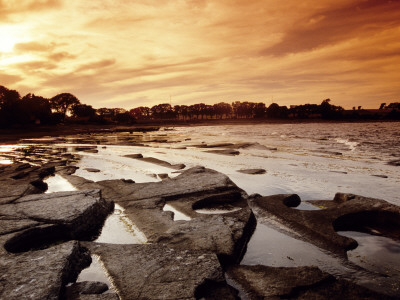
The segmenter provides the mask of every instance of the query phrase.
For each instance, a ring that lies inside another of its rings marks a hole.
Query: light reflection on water
[[[53,176],[51,176],[45,179],[44,182],[47,183],[48,187],[47,191],[44,193],[49,193],[67,191],[75,191],[77,190],[70,182],[60,175],[56,174]]]
[[[366,233],[351,231],[340,231],[338,234],[355,239],[359,244],[357,248],[347,252],[349,260],[358,265],[369,270],[389,275],[397,276],[400,280],[400,242],[381,236],[371,235]]]
[[[100,235],[94,242],[100,243],[123,244],[142,244],[147,242],[145,235],[133,224],[129,218],[125,215],[123,207],[115,203],[115,208],[113,213],[107,218],[104,224]]]
[[[188,221],[192,218],[183,213],[178,210],[169,204],[165,204],[163,208],[163,211],[170,211],[174,213],[173,218],[174,221],[178,221],[181,220]]]

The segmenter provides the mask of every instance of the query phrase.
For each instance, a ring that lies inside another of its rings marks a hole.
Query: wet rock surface
[[[399,208],[384,201],[348,194],[337,194],[333,201],[308,201],[324,209],[317,211],[305,211],[294,209],[302,202],[297,195],[278,195],[263,197],[255,195],[250,198],[225,175],[202,167],[190,168],[172,179],[159,173],[160,182],[136,183],[132,180],[107,180],[95,182],[73,175],[79,155],[60,152],[50,155],[48,149],[42,152],[46,163],[62,153],[64,159],[39,167],[21,163],[1,168],[0,181],[6,186],[0,195],[0,269],[0,297],[11,294],[11,299],[47,299],[239,299],[239,292],[227,283],[224,276],[226,270],[229,284],[241,290],[248,299],[290,298],[295,299],[393,299],[346,281],[337,279],[315,267],[277,268],[265,266],[250,266],[238,265],[256,225],[255,213],[259,220],[270,219],[277,220],[301,236],[308,242],[346,258],[346,251],[357,246],[357,242],[351,238],[338,235],[335,231],[354,230],[378,234],[400,240]],[[121,206],[125,214],[146,237],[148,244],[122,245],[72,241],[68,240],[92,240],[112,208],[113,201]],[[90,263],[90,255],[97,255],[111,278],[115,289],[105,293],[105,284],[93,282],[74,282],[80,270]],[[46,189],[43,179],[55,173],[60,174],[76,187],[79,191],[41,194]],[[174,165],[151,157],[143,158],[136,154],[129,157],[180,170],[184,165]],[[203,148],[227,147],[227,150],[257,146],[252,144],[237,145],[215,144]],[[186,216],[187,220],[175,220],[175,213],[162,210],[167,204]],[[97,145],[73,150],[95,153]],[[38,283],[37,278],[49,279],[50,284],[42,288],[43,282]],[[243,170],[255,175],[260,170]],[[51,271],[45,274],[46,267]]]
[[[240,169],[242,170],[238,170],[238,172],[246,174],[255,175],[261,174],[265,174],[266,172],[266,170],[264,169]]]
[[[278,218],[279,221],[301,234],[306,241],[313,243],[320,247],[338,254],[346,256],[346,251],[353,249],[357,247],[357,242],[353,239],[339,235],[337,231],[349,230],[373,233],[400,240],[400,208],[383,200],[370,198],[349,194],[342,194],[338,193],[332,201],[308,201],[308,202],[325,208],[321,210],[298,210],[291,208],[298,206],[301,201],[298,195],[277,195],[265,197],[255,197],[250,200],[251,207],[256,210],[262,218]]]
[[[201,167],[197,167],[185,171],[175,178],[167,178],[160,182],[131,184],[120,180],[101,181],[94,183],[74,177],[71,179],[80,182],[79,188],[101,188],[105,198],[119,204],[125,209],[125,213],[144,234],[149,242],[165,244],[176,249],[200,250],[206,252],[216,253],[222,261],[238,261],[242,255],[246,244],[255,226],[254,216],[247,204],[245,193],[241,190],[225,175],[212,170]],[[220,206],[229,205],[240,210],[218,215],[198,214],[195,209],[199,208]],[[173,221],[173,213],[161,210],[168,203],[192,219],[189,221]]]
[[[0,299],[13,299],[17,300],[24,299],[59,299],[64,292],[64,286],[69,282],[75,280],[81,269],[90,264],[90,257],[89,252],[75,241],[71,241],[47,249],[18,254],[2,254],[0,261],[0,284],[1,282],[0,295]]]
[[[213,285],[210,283],[224,284],[225,280],[223,274],[222,269],[215,254],[207,254],[199,252],[194,252],[186,250],[182,251],[175,250],[166,246],[154,244],[144,245],[125,245],[97,244],[93,243],[89,245],[90,250],[100,257],[113,280],[119,295],[123,299],[190,299],[201,298],[201,286]]]
[[[227,272],[229,278],[241,287],[247,299],[339,299],[395,299],[394,297],[386,296],[379,294],[365,288],[343,280],[339,280],[315,267],[279,268],[258,265],[252,266],[241,266],[231,267]]]

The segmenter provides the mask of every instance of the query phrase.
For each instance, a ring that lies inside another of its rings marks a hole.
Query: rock
[[[382,235],[391,238],[400,240],[400,208],[383,200],[370,198],[349,194],[343,194],[337,193],[333,201],[307,201],[314,205],[322,205],[327,208],[320,210],[298,210],[290,208],[300,204],[300,198],[296,195],[276,195],[265,197],[253,197],[250,201],[250,205],[258,218],[267,220],[270,218],[278,218],[281,223],[300,233],[303,239],[329,251],[346,256],[346,251],[356,248],[358,244],[355,240],[337,234],[336,231],[358,231],[372,233],[378,232]]]
[[[375,174],[371,176],[382,178],[388,178],[388,176],[387,175],[383,175]]]
[[[265,174],[266,172],[266,170],[264,169],[240,169],[242,170],[238,170],[236,171],[241,173],[255,175],[258,174]]]
[[[219,154],[224,155],[228,155],[232,156],[239,155],[240,153],[240,152],[236,150],[225,149],[223,150],[212,150],[206,151],[204,152]]]
[[[230,279],[243,288],[247,299],[335,299],[339,300],[344,299],[394,299],[394,298],[374,292],[370,290],[343,280],[336,280],[333,276],[321,271],[316,267],[279,268],[259,265],[251,266],[240,265],[231,267],[227,272]]]
[[[68,300],[69,298],[75,297],[79,294],[101,294],[106,291],[108,290],[108,285],[102,282],[82,281],[84,282],[77,282],[68,287],[67,288],[67,292],[66,292]]]
[[[37,166],[33,166],[27,163],[20,163],[0,167],[0,186],[2,187],[0,190],[0,205],[10,203],[25,195],[41,193],[47,189],[47,185],[43,181],[44,178],[54,173],[56,164],[43,165],[42,167]]]
[[[90,264],[91,259],[87,249],[81,247],[77,241],[73,241],[62,244],[42,250],[32,251],[21,254],[8,254],[0,256],[0,283],[1,281],[0,296],[1,299],[19,300],[24,299],[59,299],[63,297],[64,287],[68,282],[74,281],[81,270]]]
[[[396,166],[400,166],[400,159],[396,159],[398,160],[392,160],[387,163],[389,165]]]
[[[85,171],[96,173],[101,171],[99,169],[91,168],[86,168],[83,170],[87,170]]]
[[[13,233],[5,243],[4,246],[9,252],[19,252],[48,245],[58,241],[89,238],[98,232],[106,217],[111,211],[114,203],[105,201],[102,197],[99,190],[87,190],[83,191],[63,192],[47,194],[28,195],[18,199],[11,204],[1,205],[2,217],[0,220],[0,224],[6,224],[6,230],[1,233],[3,234]]]
[[[132,158],[134,159],[143,158],[143,155],[141,154],[131,154],[127,155],[124,155],[124,157]]]
[[[136,157],[128,156],[131,158],[139,159],[139,160],[151,163],[165,167],[170,168],[177,170],[184,169],[186,166],[183,164],[171,164],[167,162],[156,158],[150,157]]]
[[[163,180],[169,178],[168,174],[166,173],[161,173],[163,174],[158,174],[158,177]]]
[[[113,282],[119,292],[121,299],[170,299],[195,299],[197,295],[197,291],[201,286],[206,285],[210,282],[214,283],[224,283],[225,281],[221,267],[217,258],[214,254],[207,254],[199,252],[183,251],[177,251],[166,246],[153,244],[139,245],[124,245],[102,244],[91,243],[90,248],[93,253],[99,256],[113,280]]]
[[[176,177],[157,182],[128,184],[120,180],[112,180],[82,183],[81,188],[101,188],[103,196],[110,201],[117,203],[125,209],[125,213],[146,237],[149,242],[159,242],[178,249],[200,250],[204,252],[216,253],[223,263],[237,261],[241,258],[247,242],[255,228],[255,219],[247,204],[245,191],[240,190],[225,174],[201,167],[196,167],[185,171]],[[219,215],[208,215],[196,213],[195,209],[204,208],[219,208],[227,205],[239,210]],[[166,202],[191,217],[191,221],[173,221],[173,213],[162,210]],[[75,186],[79,186],[75,182],[71,181]]]

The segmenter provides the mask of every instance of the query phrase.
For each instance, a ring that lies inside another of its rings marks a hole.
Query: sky
[[[68,0],[0,0],[0,85],[19,91],[21,95],[31,93],[49,98],[65,91],[74,94],[81,102],[96,107],[119,107],[127,109],[164,103],[175,105],[202,103],[212,104],[220,102],[247,101],[292,105],[310,103],[318,104],[328,97],[333,104],[349,108],[361,106],[365,108],[378,108],[381,102],[400,102],[400,0],[285,0],[98,0],[94,1]]]

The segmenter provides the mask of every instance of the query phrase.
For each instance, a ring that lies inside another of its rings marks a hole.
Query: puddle
[[[395,276],[400,278],[400,242],[381,236],[370,235],[370,234],[352,231],[342,231],[337,233],[343,236],[350,237],[356,240],[359,244],[356,249],[347,252],[350,261],[368,270],[391,276]]]
[[[188,216],[181,212],[177,210],[172,206],[169,204],[165,204],[163,208],[163,211],[170,211],[174,213],[173,220],[176,221],[182,220],[187,221],[191,220],[191,217]]]
[[[44,180],[44,182],[48,184],[48,188],[45,193],[49,193],[67,191],[76,191],[77,189],[67,180],[63,177],[57,174],[53,175],[55,176],[51,176]]]
[[[337,258],[326,253],[321,249],[311,244],[294,238],[264,224],[258,223],[255,231],[248,244],[246,253],[241,262],[244,265],[256,265],[258,264],[277,267],[318,266],[322,269],[334,275],[342,274],[344,267],[340,265]]]
[[[94,242],[100,243],[123,244],[142,244],[147,242],[145,235],[133,224],[129,218],[125,215],[123,207],[115,203],[115,208],[113,213],[106,219],[105,223],[99,236]]]
[[[106,283],[109,288],[109,290],[104,293],[111,292],[115,292],[116,290],[113,285],[111,277],[109,276],[107,271],[104,265],[101,261],[99,256],[97,255],[91,255],[92,261],[89,267],[86,268],[82,270],[77,279],[76,282],[91,281],[96,281]]]
[[[0,159],[0,164],[7,165],[8,165],[13,163],[14,162],[9,159]]]
[[[308,203],[303,201],[296,207],[294,207],[294,209],[303,210],[321,210],[321,208],[311,204],[312,203]]]
[[[196,209],[195,212],[202,214],[224,214],[233,212],[241,210],[241,208],[237,207],[233,207],[235,208],[227,209],[208,209],[204,208],[200,209]]]

